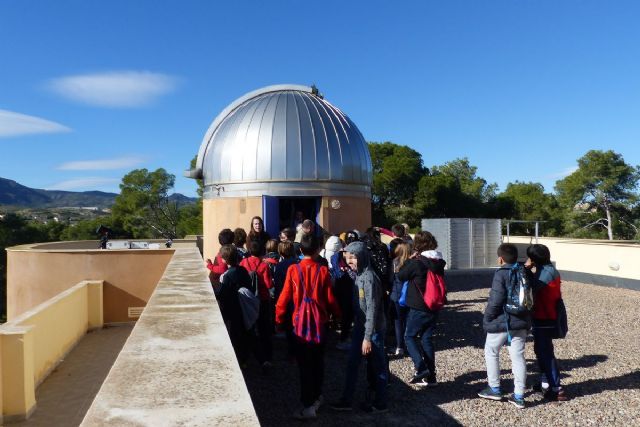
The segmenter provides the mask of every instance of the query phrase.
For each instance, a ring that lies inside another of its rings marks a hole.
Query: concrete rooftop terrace
[[[194,246],[185,244],[178,247],[124,348],[119,352],[128,330],[115,333],[108,328],[88,334],[37,390],[38,407],[31,419],[22,425],[78,425],[116,355],[117,359],[84,420],[83,425],[256,425],[299,425],[289,417],[298,404],[298,370],[286,360],[282,342],[276,340],[276,358],[271,375],[262,375],[254,362],[243,374],[238,367],[223,324],[199,253]],[[352,415],[336,414],[325,408],[320,410],[318,420],[307,425],[479,425],[636,425],[640,407],[640,355],[637,345],[640,340],[639,293],[635,291],[602,287],[573,282],[563,283],[563,294],[568,307],[571,332],[567,339],[556,341],[557,355],[565,376],[563,381],[573,399],[563,404],[543,404],[535,394],[528,395],[529,408],[520,412],[507,403],[496,403],[477,399],[474,394],[485,382],[481,317],[488,294],[490,271],[462,272],[449,272],[450,303],[441,315],[436,341],[439,389],[422,390],[406,385],[413,369],[408,358],[391,361],[392,382],[389,394],[390,414],[371,416],[356,410]],[[327,352],[325,398],[329,402],[341,394],[346,354],[335,349],[330,341]],[[526,349],[530,374],[536,370],[531,342]],[[103,372],[93,377],[81,373],[88,368]],[[508,357],[505,350],[503,357],[504,373],[508,375]],[[106,352],[101,362],[96,356],[96,350]],[[509,391],[510,381],[502,383]],[[365,391],[361,387],[358,396],[362,397]]]

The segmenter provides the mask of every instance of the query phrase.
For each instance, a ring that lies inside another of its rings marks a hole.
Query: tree
[[[416,224],[415,213],[411,208],[418,182],[427,171],[424,167],[420,153],[408,147],[395,144],[389,141],[381,143],[369,141],[368,146],[372,162],[373,172],[372,199],[372,211],[374,223],[387,226],[394,222],[401,221],[411,216],[411,225]]]
[[[621,155],[612,151],[591,150],[578,160],[578,170],[556,183],[556,189],[561,204],[572,213],[568,216],[574,228],[603,227],[606,231],[609,240],[613,240],[616,215],[621,215],[617,220],[633,223],[624,217],[624,212],[631,212],[638,199],[636,191],[640,175],[640,169],[627,164]],[[583,218],[587,218],[588,222],[583,225]]]
[[[172,239],[177,238],[177,227],[179,220],[179,207],[177,202],[170,199],[169,192],[174,186],[175,176],[168,173],[164,168],[160,168],[150,173],[147,169],[136,169],[124,176],[120,185],[121,193],[116,198],[112,210],[112,215],[114,219],[121,221],[124,230],[135,238],[161,237]]]
[[[463,193],[484,203],[488,202],[496,196],[497,184],[488,184],[486,180],[476,175],[477,167],[470,165],[468,158],[457,158],[452,161],[448,162],[441,166],[435,166],[431,169],[433,175],[441,174],[453,177],[457,180],[461,190]]]
[[[509,183],[505,191],[497,196],[497,205],[502,218],[530,221],[544,221],[543,228],[546,235],[560,235],[562,228],[562,214],[559,208],[557,200],[554,195],[545,193],[542,184],[529,182],[529,183],[516,181],[515,183]],[[513,224],[512,230],[516,231],[522,231],[528,234],[532,234],[534,223]]]
[[[409,147],[387,142],[382,143],[370,142],[368,146],[372,161],[373,171],[372,199],[374,204],[380,207],[386,204],[394,204],[401,205],[410,203],[413,199],[418,180],[428,171],[424,168],[421,154]]]

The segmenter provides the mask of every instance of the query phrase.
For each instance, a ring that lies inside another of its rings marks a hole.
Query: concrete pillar
[[[16,421],[28,418],[35,409],[34,359],[33,328],[29,326],[25,327],[4,327],[0,335],[0,370],[2,381],[0,395],[2,402],[2,413],[4,422]]]
[[[87,305],[88,323],[87,328],[89,330],[102,328],[104,324],[103,297],[103,281],[87,281]]]

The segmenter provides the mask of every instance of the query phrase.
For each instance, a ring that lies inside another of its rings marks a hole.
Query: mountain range
[[[34,189],[20,184],[15,181],[3,178],[0,178],[0,206],[5,206],[31,208],[72,207],[89,207],[108,208],[113,205],[118,194],[99,191],[89,191],[79,192],[55,190]],[[197,199],[188,197],[179,193],[175,193],[170,196],[170,200],[176,200],[180,204],[196,203]]]

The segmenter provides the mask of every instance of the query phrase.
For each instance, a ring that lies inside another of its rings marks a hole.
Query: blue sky
[[[572,170],[578,158],[590,149],[611,149],[622,154],[629,164],[640,165],[640,3],[629,1],[417,1],[413,2],[193,1],[41,1],[3,0],[0,4],[0,176],[35,188],[117,191],[121,177],[133,168],[164,168],[177,176],[175,191],[194,196],[195,182],[182,177],[212,120],[228,104],[248,91],[276,83],[316,84],[328,100],[350,116],[368,140],[407,144],[422,153],[426,167],[466,156],[484,178],[504,189],[510,181],[540,182],[551,192],[555,181]]]

